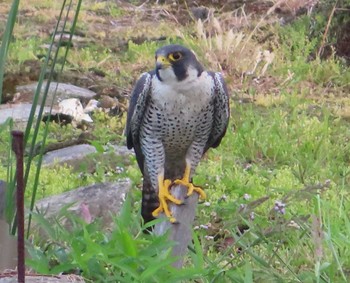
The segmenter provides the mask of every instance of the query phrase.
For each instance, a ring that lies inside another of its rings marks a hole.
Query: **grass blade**
[[[5,70],[6,59],[8,50],[12,35],[14,26],[15,25],[18,9],[19,4],[20,0],[14,0],[12,3],[11,9],[8,15],[5,31],[2,36],[2,41],[0,49],[0,103],[1,105],[2,97],[3,81]]]

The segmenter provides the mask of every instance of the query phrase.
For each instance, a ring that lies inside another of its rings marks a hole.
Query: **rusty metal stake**
[[[19,131],[12,131],[12,138],[13,136],[12,145],[12,149],[16,155],[16,171],[17,193],[16,197],[17,201],[17,223],[18,227],[17,234],[17,251],[18,261],[17,265],[18,273],[18,283],[25,283],[25,256],[24,233],[24,191],[23,166],[24,136],[23,132]]]

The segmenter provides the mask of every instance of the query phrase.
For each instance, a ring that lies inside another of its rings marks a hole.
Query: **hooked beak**
[[[156,69],[163,69],[168,67],[172,65],[171,64],[168,58],[164,56],[160,55],[156,57]]]

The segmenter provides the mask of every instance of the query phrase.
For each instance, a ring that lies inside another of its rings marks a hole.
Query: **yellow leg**
[[[175,180],[174,183],[177,184],[186,186],[188,189],[188,191],[187,196],[188,196],[192,195],[193,191],[197,192],[199,195],[200,199],[204,200],[206,198],[206,194],[202,189],[202,188],[194,186],[191,182],[190,184],[190,170],[191,168],[189,164],[187,162],[184,175],[182,179]]]
[[[159,174],[158,178],[159,192],[159,207],[152,212],[152,216],[157,217],[162,211],[169,218],[170,223],[174,223],[177,221],[176,220],[172,215],[168,207],[167,201],[173,202],[174,203],[178,205],[182,204],[182,202],[174,197],[169,193],[169,186],[170,188],[172,182],[168,179],[164,180],[164,176]]]

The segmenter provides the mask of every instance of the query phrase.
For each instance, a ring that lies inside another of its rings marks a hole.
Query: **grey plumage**
[[[166,179],[173,181],[182,178],[186,169],[189,165],[191,178],[203,154],[211,147],[217,147],[225,133],[229,118],[229,100],[224,79],[220,73],[206,72],[191,51],[181,45],[168,45],[156,51],[157,64],[155,70],[141,75],[132,92],[128,114],[126,130],[128,149],[134,148],[139,167],[144,177],[142,208],[142,215],[146,223],[155,217],[151,214],[159,205],[158,197],[160,182]]]

